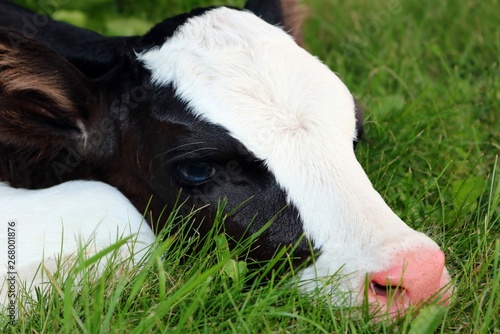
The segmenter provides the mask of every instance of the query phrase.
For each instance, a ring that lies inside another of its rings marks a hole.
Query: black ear
[[[356,130],[357,134],[356,139],[354,142],[354,148],[356,147],[357,143],[361,140],[365,139],[364,119],[363,112],[357,100],[354,97],[355,112],[356,126]]]
[[[286,31],[293,36],[298,45],[303,45],[302,24],[305,15],[305,11],[302,7],[298,5],[298,0],[248,0],[245,5],[244,8],[251,11],[270,24],[283,26]]]
[[[61,55],[88,77],[93,78],[99,77],[103,75],[118,62],[121,55],[122,46],[125,40],[133,40],[133,37],[122,38],[116,37],[107,37],[86,29],[77,27],[63,22],[59,22],[41,14],[36,13],[12,3],[0,0],[0,26],[14,30],[20,33],[26,38],[33,38],[43,43],[51,48]],[[51,1],[43,1],[38,8],[44,12],[53,12],[55,4]],[[19,43],[23,41],[16,40]]]
[[[86,142],[88,134],[88,126],[99,110],[97,96],[88,79],[62,57],[48,47],[34,40],[12,31],[0,28],[0,144],[8,145],[22,149],[52,150],[65,145],[70,141]]]

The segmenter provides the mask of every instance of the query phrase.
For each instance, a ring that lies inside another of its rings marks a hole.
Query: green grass
[[[438,321],[437,333],[500,333],[500,164],[498,157],[500,150],[500,26],[497,22],[499,1],[445,1],[410,0],[402,2],[374,0],[330,1],[308,0],[309,16],[304,28],[307,48],[330,66],[350,88],[365,110],[367,139],[357,147],[357,156],[376,188],[395,211],[413,228],[426,233],[438,242],[447,255],[447,265],[456,282],[455,300],[440,318],[438,309],[429,308],[415,319],[415,311],[394,324],[372,322],[363,310],[333,308],[320,296],[304,296],[297,292],[287,274],[282,278],[276,277],[266,284],[259,284],[258,273],[247,273],[245,277],[257,276],[249,288],[244,288],[232,269],[241,263],[237,251],[228,255],[220,238],[218,246],[213,239],[205,242],[176,236],[159,245],[159,250],[138,274],[117,279],[111,274],[93,283],[84,284],[81,292],[71,292],[70,287],[51,293],[13,326],[4,328],[4,332],[52,333],[56,332],[123,333],[175,332],[242,333],[426,333],[425,325]],[[144,32],[149,25],[163,18],[199,5],[220,4],[224,1],[152,1],[145,5],[130,1],[88,1],[76,0],[52,14],[72,20],[108,34]],[[188,246],[200,242],[204,245],[198,256],[183,256]],[[225,1],[240,6],[243,1]],[[27,0],[35,9],[37,1]]]

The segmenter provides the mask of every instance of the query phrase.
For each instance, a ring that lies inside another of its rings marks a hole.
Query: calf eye
[[[212,163],[204,161],[189,161],[181,163],[177,166],[177,174],[181,182],[185,184],[185,185],[194,186],[202,184],[206,182],[215,175],[216,171],[215,167]]]

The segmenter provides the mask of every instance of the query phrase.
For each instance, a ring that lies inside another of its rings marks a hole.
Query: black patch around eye
[[[207,182],[216,174],[217,170],[216,166],[212,163],[208,161],[198,160],[189,160],[177,164],[176,169],[176,175],[179,182],[184,186],[188,186],[192,187],[197,186],[203,184]]]

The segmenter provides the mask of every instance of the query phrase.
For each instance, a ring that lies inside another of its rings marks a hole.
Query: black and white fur
[[[253,13],[225,7],[198,9],[162,22],[144,36],[110,38],[50,20],[33,36],[22,35],[23,19],[33,13],[1,1],[0,9],[10,10],[9,15],[0,15],[0,24],[18,31],[0,30],[0,54],[31,68],[12,68],[0,62],[0,87],[4,91],[0,97],[0,178],[15,187],[42,188],[77,179],[90,179],[105,182],[119,189],[141,213],[146,211],[152,230],[159,231],[164,223],[159,217],[163,209],[171,210],[178,201],[187,209],[198,208],[196,234],[209,231],[219,200],[227,200],[226,232],[236,240],[258,231],[271,219],[273,224],[254,242],[250,256],[254,260],[268,260],[281,248],[297,245],[293,254],[294,266],[311,259],[311,247],[316,259],[299,273],[306,291],[319,287],[331,294],[333,303],[338,303],[338,291],[349,293],[348,302],[355,304],[363,300],[365,280],[397,272],[390,283],[375,278],[370,301],[386,305],[379,287],[395,285],[394,280],[400,279],[410,297],[386,309],[394,315],[409,305],[429,298],[449,282],[442,253],[436,243],[422,233],[414,231],[398,218],[374,189],[354,155],[353,146],[362,131],[361,114],[350,91],[330,69],[300,47],[283,29],[265,22]],[[12,84],[8,77],[30,81],[29,74],[41,82],[45,74],[48,79],[44,85],[34,82],[33,87]],[[347,279],[334,283],[321,281],[334,274],[345,274]],[[408,269],[410,279],[403,278],[400,267]],[[421,270],[426,273],[421,279],[410,274]],[[32,138],[46,138],[43,143]]]

